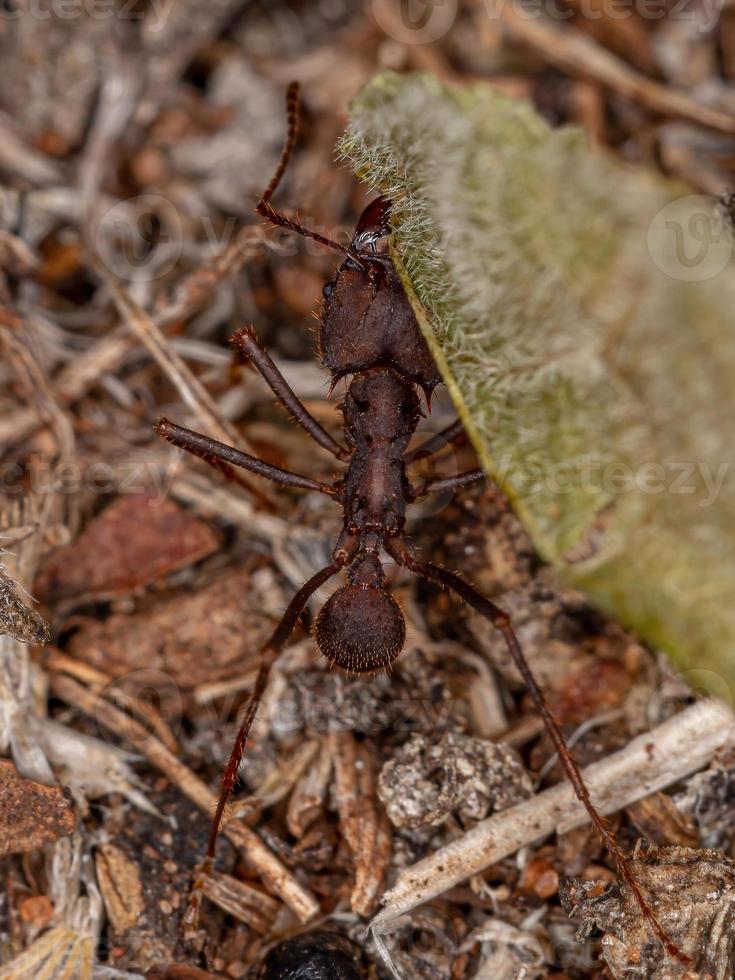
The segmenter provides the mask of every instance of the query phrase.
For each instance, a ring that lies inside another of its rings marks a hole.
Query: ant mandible
[[[219,830],[234,787],[252,723],[267,686],[270,672],[313,593],[342,569],[348,580],[327,601],[316,620],[315,635],[320,650],[330,663],[350,672],[371,673],[388,667],[402,651],[406,625],[400,607],[388,590],[379,554],[384,550],[397,564],[455,593],[500,631],[551,738],[571,785],[653,931],[673,957],[686,960],[657,920],[609,826],[593,805],[578,767],[530,669],[507,614],[459,576],[418,557],[404,531],[406,506],[421,497],[485,479],[481,469],[411,485],[406,472],[408,459],[429,455],[464,435],[458,420],[408,457],[407,448],[422,413],[417,389],[422,389],[428,406],[433,391],[442,380],[388,252],[391,208],[389,199],[379,196],[365,208],[347,247],[315,232],[273,208],[270,201],[281,180],[294,147],[298,130],[299,86],[293,82],[287,93],[288,135],[276,172],[255,209],[267,220],[346,255],[333,280],[325,286],[319,334],[321,361],[332,374],[332,388],[341,378],[352,377],[342,407],[346,448],[333,439],[298,399],[249,327],[239,330],[230,341],[241,362],[251,361],[292,417],[321,445],[347,466],[345,476],[331,485],[276,467],[232,447],[161,418],[155,430],[174,445],[201,458],[234,480],[236,466],[283,485],[318,491],[332,497],[343,508],[344,524],[329,565],[311,577],[295,595],[262,651],[258,674],[224,773],[202,871],[211,867]],[[188,921],[196,916],[196,900]]]

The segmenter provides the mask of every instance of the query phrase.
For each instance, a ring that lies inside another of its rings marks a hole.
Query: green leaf
[[[552,130],[530,107],[483,86],[450,90],[428,75],[377,76],[356,100],[340,150],[361,178],[394,200],[396,263],[449,388],[485,468],[508,494],[541,554],[602,608],[669,651],[690,682],[735,702],[735,269],[732,233],[716,203],[683,186],[589,149],[582,131],[570,128]]]

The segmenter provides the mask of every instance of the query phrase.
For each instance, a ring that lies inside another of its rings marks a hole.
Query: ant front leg
[[[231,345],[237,352],[242,362],[251,361],[272,390],[276,397],[314,440],[341,461],[345,461],[350,458],[350,453],[332,438],[308,411],[298,398],[266,351],[259,345],[252,327],[246,327],[237,331],[230,341]]]
[[[681,962],[692,962],[676,946],[660,924],[632,872],[628,861],[606,821],[593,804],[586,785],[575,760],[524,655],[508,614],[501,609],[457,575],[445,569],[417,559],[407,541],[402,538],[386,539],[386,549],[399,565],[406,567],[417,575],[451,590],[487,620],[503,634],[510,655],[524,682],[553,742],[567,777],[613,861],[619,874],[633,894],[643,915],[656,935],[670,954]]]
[[[341,492],[335,487],[269,464],[257,458],[197,432],[180,426],[162,417],[155,426],[155,432],[177,447],[183,449],[200,458],[228,476],[232,476],[231,466],[239,467],[282,485],[321,492],[338,498]]]
[[[196,928],[198,920],[204,878],[211,870],[215,855],[217,840],[227,806],[233,791],[252,725],[268,684],[271,670],[312,595],[345,565],[351,554],[345,551],[329,565],[311,577],[292,599],[279,623],[270,638],[262,649],[259,670],[222,778],[220,793],[212,822],[206,856],[200,866],[193,886],[185,921],[187,927]]]

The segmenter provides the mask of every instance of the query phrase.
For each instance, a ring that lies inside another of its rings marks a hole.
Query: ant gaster
[[[567,776],[615,864],[656,935],[673,956],[686,960],[658,922],[608,824],[595,808],[576,763],[523,654],[508,615],[459,576],[419,558],[404,532],[406,505],[423,496],[484,479],[481,469],[427,481],[414,488],[407,477],[407,463],[463,436],[461,422],[456,422],[409,455],[407,449],[421,415],[419,388],[428,402],[441,378],[388,252],[391,208],[388,198],[378,197],[366,207],[347,247],[320,235],[273,208],[270,201],[282,177],[296,141],[298,126],[298,86],[292,83],[287,94],[288,136],[275,175],[255,209],[270,222],[346,254],[333,280],[325,286],[318,345],[324,365],[332,374],[332,389],[341,378],[352,377],[342,407],[346,448],[334,440],[300,402],[249,327],[237,331],[231,343],[241,362],[251,361],[292,416],[319,444],[348,466],[344,477],[331,485],[272,466],[257,458],[161,418],[156,427],[158,434],[236,479],[235,466],[279,483],[330,494],[343,508],[344,524],[329,565],[311,577],[296,594],[262,651],[260,667],[223,778],[203,869],[211,868],[218,833],[233,790],[253,720],[266,689],[271,670],[312,595],[331,578],[344,569],[348,580],[327,600],[316,621],[315,634],[319,649],[331,664],[356,673],[371,673],[388,667],[404,646],[405,624],[400,607],[388,590],[379,554],[384,550],[397,564],[455,593],[499,630],[541,716]],[[188,922],[196,919],[196,885]]]

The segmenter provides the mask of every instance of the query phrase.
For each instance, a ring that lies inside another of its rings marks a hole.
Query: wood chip
[[[31,851],[47,843],[72,834],[76,825],[76,813],[72,802],[64,789],[45,785],[22,777],[10,761],[0,761],[0,854],[7,854]]]
[[[392,837],[389,820],[383,809],[375,806],[375,760],[366,743],[357,743],[350,731],[330,734],[335,770],[336,801],[343,833],[354,856],[355,882],[351,897],[351,907],[358,915],[369,916],[376,907],[392,850]]]
[[[267,933],[271,927],[278,911],[282,908],[281,904],[266,894],[229,875],[212,871],[203,878],[203,892],[214,903],[261,934]]]

